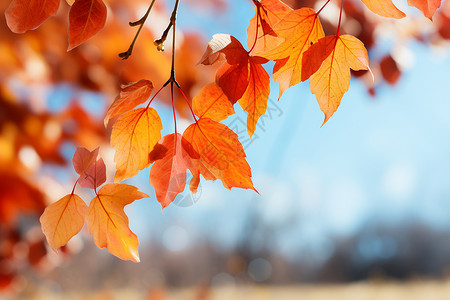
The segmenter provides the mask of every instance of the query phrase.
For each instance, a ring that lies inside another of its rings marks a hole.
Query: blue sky
[[[272,115],[254,132],[258,137],[246,149],[248,161],[252,167],[255,186],[261,192],[261,198],[252,191],[235,189],[229,191],[223,188],[220,182],[203,182],[198,202],[188,207],[171,206],[162,213],[159,204],[152,200],[138,201],[129,209],[136,231],[143,238],[160,236],[165,244],[176,252],[197,239],[210,238],[222,247],[230,247],[239,239],[249,214],[257,214],[266,225],[280,229],[274,237],[276,250],[292,255],[300,249],[309,249],[326,258],[331,236],[349,236],[357,232],[361,226],[372,220],[394,226],[410,222],[422,222],[439,229],[448,229],[450,225],[448,214],[450,190],[447,172],[450,168],[450,138],[450,92],[448,88],[450,63],[449,58],[440,59],[428,48],[413,42],[409,47],[416,58],[413,68],[405,72],[396,87],[384,86],[378,90],[377,97],[371,99],[361,81],[353,81],[338,110],[326,125],[321,128],[323,115],[307,83],[290,88],[277,103],[278,86],[272,83],[271,103]],[[204,27],[208,39],[214,33],[232,33],[245,44],[245,29],[253,12],[250,6],[236,8],[236,2],[231,2],[232,21],[228,18],[203,19],[199,25],[199,18],[179,14],[180,26],[187,28]],[[230,117],[226,122],[242,130],[242,120],[246,119],[245,113],[238,111],[237,116]],[[148,172],[144,171],[139,177],[147,183]],[[143,188],[152,196],[151,187]],[[238,135],[246,140],[244,134]]]

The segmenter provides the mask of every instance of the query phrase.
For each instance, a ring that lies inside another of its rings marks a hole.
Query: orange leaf
[[[273,77],[274,81],[278,82],[280,90],[279,97],[281,97],[285,90],[301,82],[302,64],[302,58],[305,51],[313,44],[323,37],[324,33],[318,17],[316,15],[315,11],[309,8],[303,8],[293,11],[288,14],[279,22],[272,29],[281,37],[285,38],[285,41],[277,47],[265,53],[259,55],[270,60],[276,60],[273,73]]]
[[[44,0],[46,1],[38,0],[33,1],[27,0],[13,0],[5,12],[6,21],[8,25],[12,32],[17,33],[23,33],[29,30],[37,28],[40,25],[49,17],[56,14],[59,8],[60,0]]]
[[[63,246],[75,235],[82,229],[84,223],[88,208],[84,201],[76,194],[69,194],[46,208],[40,219],[42,230],[46,237],[49,244],[53,250],[55,250]]]
[[[114,182],[119,182],[125,179],[135,176],[141,170],[149,166],[149,154],[161,137],[161,132],[162,126],[160,118],[156,111],[152,108],[138,108],[123,115],[117,120],[113,127],[111,135],[111,145],[116,148],[114,160],[116,163],[117,171],[114,178]]]
[[[255,8],[256,12],[255,16],[250,20],[247,32],[247,44],[250,50],[253,47],[252,53],[257,55],[261,52],[265,52],[280,44],[284,40],[279,38],[277,34],[273,30],[273,26],[277,23],[293,9],[278,0],[263,0],[258,2],[254,2],[256,6]],[[258,21],[258,29],[256,29],[256,24]],[[259,12],[259,19],[257,22],[258,16]],[[259,37],[255,37],[257,33]]]
[[[311,92],[316,95],[317,100],[321,109],[325,115],[325,119],[322,125],[325,124],[338,108],[342,97],[349,87],[350,81],[350,68],[354,70],[370,70],[367,52],[362,42],[356,38],[350,35],[344,35],[340,36],[328,36],[321,39],[318,43],[316,47],[312,47],[307,51],[312,53],[319,47],[330,47],[331,44],[333,47],[329,54],[322,63],[318,69],[310,78],[310,84]],[[323,53],[328,51],[321,52],[317,52]]]
[[[423,12],[424,16],[425,16],[431,20],[434,14],[441,4],[441,0],[409,0],[407,1],[408,5],[413,6],[417,8]]]
[[[393,4],[392,0],[361,0],[371,11],[381,16],[399,19],[404,18],[406,15],[401,11]]]
[[[147,101],[150,96],[153,89],[153,85],[151,81],[147,80],[140,80],[140,81],[133,83],[123,87],[122,88],[119,95],[108,110],[104,122],[106,127],[110,119],[116,116],[122,115],[132,109],[138,105],[143,103]]]
[[[85,148],[81,147],[77,147],[77,149],[74,155],[72,160],[74,167],[76,171],[80,176],[78,182],[80,186],[87,188],[95,189],[106,181],[106,167],[104,162],[102,158],[97,159],[98,155],[98,148],[91,152]]]
[[[254,189],[251,177],[251,170],[245,158],[246,156],[243,148],[236,134],[225,125],[209,119],[205,118],[197,120],[199,121],[191,125],[185,130],[183,136],[192,146],[195,151],[200,155],[199,164],[194,165],[190,170],[194,177],[194,183],[190,188],[195,190],[198,183],[198,175],[202,174],[205,179],[220,179],[226,188],[236,187],[248,189]]]
[[[195,114],[201,118],[209,118],[219,122],[225,119],[229,116],[235,113],[235,112],[231,103],[220,87],[216,83],[212,83],[204,87],[203,88],[198,95],[195,96],[192,101],[192,107]]]
[[[124,260],[130,260],[134,262],[139,262],[138,247],[139,242],[136,235],[129,229],[129,223],[128,218],[124,212],[124,207],[136,200],[149,196],[144,193],[138,191],[136,187],[124,184],[111,183],[104,186],[100,189],[97,196],[90,202],[88,214],[86,218],[89,232],[93,235],[97,247],[102,248],[106,247],[110,253]]]
[[[256,128],[257,121],[266,111],[268,98],[270,93],[270,77],[262,66],[261,62],[265,64],[266,60],[259,57],[250,57],[249,62],[249,77],[247,89],[239,101],[240,106],[246,111],[248,112],[247,121],[247,130],[250,137],[252,136]]]
[[[157,145],[161,145],[158,147],[155,146],[154,151],[161,152],[161,147],[165,148],[162,155],[153,165],[150,171],[150,177],[149,182],[155,189],[157,199],[164,208],[174,201],[175,197],[185,189],[186,181],[186,173],[188,168],[193,166],[191,161],[194,157],[199,158],[198,155],[184,138],[179,134],[170,134],[163,137]],[[150,152],[150,156],[158,157],[160,155],[155,155]]]
[[[72,6],[69,13],[69,46],[68,51],[69,51],[78,46],[93,36],[104,27],[107,15],[107,9],[102,0],[76,0]]]

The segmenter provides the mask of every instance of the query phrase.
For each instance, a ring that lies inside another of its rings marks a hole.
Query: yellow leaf
[[[237,187],[247,189],[254,189],[251,177],[251,170],[246,160],[246,156],[242,145],[239,141],[236,133],[235,133],[225,125],[207,118],[205,119],[199,119],[198,122],[191,125],[185,130],[183,137],[191,144],[193,149],[198,153],[200,157],[197,163],[190,167],[191,172],[195,178],[191,186],[191,190],[195,191],[198,183],[198,177],[201,173],[205,179],[213,180],[217,178],[221,180],[223,184],[226,188]]]
[[[161,137],[162,124],[159,116],[155,110],[151,108],[140,108],[131,111],[121,116],[114,125],[111,135],[111,145],[117,148],[114,159],[117,170],[114,179],[115,182],[119,182],[125,179],[135,176],[141,170],[149,166],[149,154]]]
[[[406,15],[401,11],[393,4],[392,0],[361,0],[371,11],[381,16],[386,17],[395,18],[397,19],[404,18]]]
[[[91,202],[89,206],[89,211],[87,217],[87,223],[89,232],[93,235],[96,245],[100,248],[106,247],[110,253],[124,260],[130,260],[134,262],[139,262],[138,246],[139,242],[136,235],[130,230],[128,218],[124,212],[124,207],[136,200],[149,196],[144,193],[140,192],[136,187],[124,184],[111,183],[103,186],[99,191],[97,196]]]
[[[305,51],[313,44],[323,37],[324,33],[318,17],[316,15],[315,11],[309,8],[303,8],[293,11],[288,14],[279,22],[273,28],[274,32],[279,36],[286,40],[277,47],[265,53],[259,53],[259,55],[267,59],[276,61],[273,72],[273,77],[274,81],[278,82],[280,88],[279,97],[281,97],[285,90],[301,82],[302,64],[302,58]]]
[[[84,201],[76,194],[70,194],[62,198],[56,202],[48,206],[40,218],[42,230],[46,237],[49,244],[53,250],[55,250],[63,246],[75,235],[82,229],[84,223],[88,208]]]
[[[310,78],[310,84],[311,92],[315,94],[321,109],[325,113],[324,125],[337,109],[345,92],[347,92],[350,84],[350,68],[354,70],[370,70],[367,52],[362,42],[356,38],[350,35],[343,35],[341,36],[329,36],[322,39],[318,42],[318,46],[330,47],[330,45],[334,45],[334,47],[322,63],[319,68]]]

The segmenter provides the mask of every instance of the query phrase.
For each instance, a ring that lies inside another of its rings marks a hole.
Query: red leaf
[[[85,148],[77,147],[77,149],[72,160],[74,167],[76,171],[80,176],[78,182],[80,186],[88,188],[95,189],[106,181],[106,167],[104,162],[102,158],[98,158],[98,148],[91,152]]]
[[[107,9],[102,0],[76,0],[69,12],[69,46],[68,51],[69,51],[78,46],[90,38],[103,28],[105,24],[107,15]]]
[[[441,0],[408,0],[408,5],[413,6],[417,8],[423,12],[424,16],[425,16],[431,20],[434,14],[441,4]]]
[[[184,191],[186,183],[186,173],[188,168],[192,168],[192,164],[191,160],[196,156],[198,159],[198,154],[193,151],[192,146],[179,134],[170,134],[163,137],[151,153],[150,156],[159,158],[155,162],[151,168],[149,182],[155,189],[157,199],[164,209],[166,207],[172,202],[178,194]],[[158,151],[158,154],[153,153]]]
[[[56,14],[59,8],[60,0],[13,0],[5,12],[5,15],[8,26],[14,33],[23,33],[27,31],[36,28],[45,21],[48,17]]]

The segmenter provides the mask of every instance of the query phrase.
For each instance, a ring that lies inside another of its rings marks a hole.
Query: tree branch
[[[131,56],[134,46],[135,43],[143,27],[154,4],[156,0],[152,0],[152,1],[147,11],[143,17],[139,20],[135,22],[129,22],[129,26],[134,27],[139,25],[139,28],[129,48],[126,52],[119,53],[119,57],[123,59],[123,60],[127,59]]]

